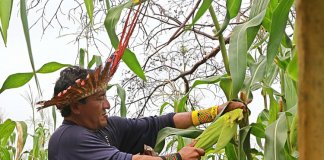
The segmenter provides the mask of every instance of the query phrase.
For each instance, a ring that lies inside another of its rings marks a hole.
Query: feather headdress
[[[129,26],[128,25],[132,9],[132,7],[128,14],[121,36],[118,46],[114,53],[108,57],[103,65],[101,65],[94,70],[94,72],[89,72],[85,80],[77,79],[74,85],[69,86],[68,88],[54,96],[53,98],[47,101],[42,101],[36,103],[40,106],[36,109],[40,110],[46,108],[55,104],[60,110],[61,106],[65,106],[69,104],[74,101],[76,101],[89,96],[100,91],[106,90],[108,83],[116,71],[119,63],[121,59],[128,44],[130,37],[132,34],[139,16],[139,12],[141,5],[139,1],[138,7]],[[138,2],[134,1],[133,4]]]

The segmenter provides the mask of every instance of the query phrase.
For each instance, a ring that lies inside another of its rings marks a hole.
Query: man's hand
[[[199,160],[201,156],[204,156],[205,155],[205,151],[203,149],[199,148],[195,148],[194,146],[196,142],[195,141],[193,142],[187,146],[182,148],[178,153],[181,155],[182,159],[183,160]]]
[[[226,108],[223,113],[225,113],[231,111],[235,109],[239,109],[237,108],[243,109],[243,112],[246,112],[247,111],[247,107],[246,106],[243,102],[235,101],[229,101],[223,104],[218,107],[218,113],[220,113],[224,108],[225,106]]]

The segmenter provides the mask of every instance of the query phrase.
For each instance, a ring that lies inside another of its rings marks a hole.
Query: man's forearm
[[[189,127],[194,125],[192,118],[192,112],[182,112],[180,113],[176,113],[173,118],[174,122],[176,128],[183,129],[185,129]],[[229,103],[225,103],[221,105],[217,107],[216,108],[216,112],[215,110],[216,115],[221,112],[221,110]],[[197,123],[196,125],[198,125]]]
[[[133,155],[132,158],[132,160],[162,160],[162,158],[161,157],[157,157],[145,155]]]
[[[176,113],[173,118],[174,122],[176,128],[183,129],[185,129],[193,125],[192,121],[191,112],[183,112],[179,113]]]

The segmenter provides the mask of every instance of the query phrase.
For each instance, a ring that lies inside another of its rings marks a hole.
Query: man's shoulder
[[[95,136],[94,132],[87,129],[81,126],[77,125],[72,125],[62,124],[51,136],[50,141],[58,142],[60,141],[73,143],[73,142],[77,143],[77,141],[81,141],[87,139],[85,138]]]

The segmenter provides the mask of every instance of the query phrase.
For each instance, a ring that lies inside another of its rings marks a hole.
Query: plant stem
[[[222,34],[220,34],[219,37],[219,41],[222,55],[225,67],[225,69],[228,75],[230,75],[229,64],[229,62],[226,49],[225,45],[225,41],[224,38]],[[220,26],[217,19],[215,12],[212,6],[210,6],[209,9],[210,14],[212,18],[213,22],[215,26],[216,32],[220,30]]]

